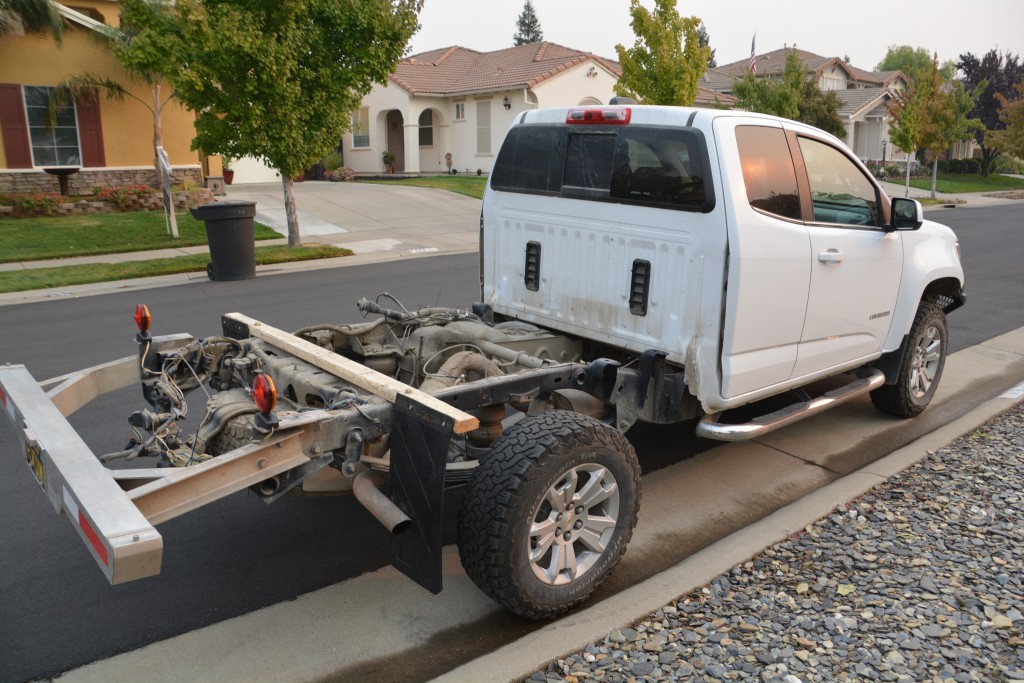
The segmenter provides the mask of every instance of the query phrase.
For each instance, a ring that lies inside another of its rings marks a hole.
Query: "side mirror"
[[[891,199],[891,224],[890,228],[893,230],[916,230],[920,228],[923,222],[923,210],[921,205],[917,200],[900,197]]]

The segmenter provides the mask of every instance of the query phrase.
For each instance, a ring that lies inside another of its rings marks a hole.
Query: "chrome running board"
[[[795,422],[802,420],[876,389],[884,384],[885,376],[880,370],[872,369],[863,377],[843,386],[832,390],[817,398],[799,402],[741,424],[722,424],[717,421],[721,413],[717,413],[705,416],[698,424],[696,432],[700,437],[724,441],[743,441],[758,437]]]

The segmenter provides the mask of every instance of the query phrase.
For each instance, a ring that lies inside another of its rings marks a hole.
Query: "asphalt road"
[[[17,681],[50,677],[80,665],[288,599],[383,565],[387,560],[387,538],[364,510],[350,498],[285,498],[269,507],[247,494],[238,494],[160,526],[165,542],[163,575],[117,587],[108,586],[68,522],[56,515],[22,466],[10,424],[0,419],[0,548],[0,681]],[[131,314],[136,303],[146,302],[153,313],[155,334],[187,331],[199,336],[218,333],[221,312],[240,311],[286,330],[319,321],[344,322],[356,320],[355,299],[389,290],[410,307],[435,304],[467,306],[478,289],[475,254],[292,274],[234,283],[199,282],[177,287],[0,308],[0,361],[25,363],[40,380],[135,352]],[[967,278],[968,306],[950,316],[951,350],[955,351],[1024,325],[1019,293],[1024,290],[1024,240],[1020,239],[1021,206],[930,212],[929,217],[954,227],[960,236]],[[73,423],[97,453],[118,450],[127,437],[125,417],[140,404],[134,387],[101,399],[73,416]],[[670,435],[663,431],[631,433],[648,469],[662,459],[687,457],[675,449],[683,434],[678,429]]]

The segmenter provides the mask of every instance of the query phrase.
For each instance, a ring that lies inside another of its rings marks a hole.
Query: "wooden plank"
[[[453,432],[461,434],[472,430],[480,426],[477,418],[434,397],[399,381],[293,335],[238,313],[228,313],[225,317],[248,326],[250,335],[267,342],[373,394],[393,403],[399,393],[453,419],[454,423]]]

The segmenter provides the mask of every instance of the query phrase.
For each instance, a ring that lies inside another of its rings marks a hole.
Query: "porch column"
[[[404,149],[405,159],[404,172],[408,174],[419,174],[420,170],[419,128],[418,121],[411,121],[407,116],[404,128],[405,151]]]

